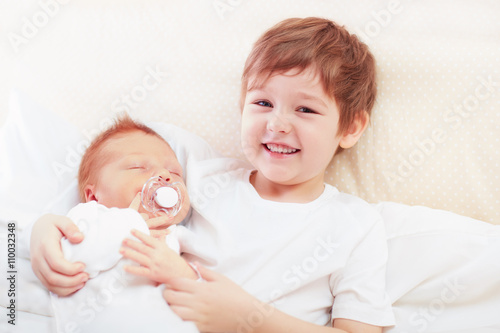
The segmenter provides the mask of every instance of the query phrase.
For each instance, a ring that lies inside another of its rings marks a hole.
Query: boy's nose
[[[290,132],[291,128],[291,124],[289,120],[286,116],[281,113],[275,113],[271,115],[270,114],[270,119],[268,121],[267,126],[267,130],[273,132],[279,132],[286,133]]]

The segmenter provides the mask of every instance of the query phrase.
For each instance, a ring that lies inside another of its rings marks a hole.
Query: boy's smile
[[[293,148],[287,145],[282,144],[278,143],[263,143],[264,147],[271,153],[269,154],[278,154],[274,157],[278,158],[281,155],[287,155],[296,153],[300,151],[300,149]]]
[[[338,135],[339,110],[336,102],[325,93],[319,75],[313,70],[307,69],[299,73],[296,69],[273,75],[260,86],[247,90],[242,116],[242,142],[244,151],[247,158],[257,170],[252,183],[261,196],[272,200],[280,198],[280,193],[290,192],[291,187],[297,188],[303,197],[287,198],[288,201],[311,201],[323,192],[324,173],[343,137]]]

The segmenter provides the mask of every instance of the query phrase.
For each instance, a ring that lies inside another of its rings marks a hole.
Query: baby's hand
[[[151,234],[154,237],[164,240],[166,235],[170,232],[166,229],[173,224],[173,220],[166,215],[161,215],[157,217],[150,217],[150,215],[142,210],[141,201],[141,194],[137,193],[129,206],[131,208],[139,212],[147,224]]]
[[[142,193],[138,192],[128,207],[138,212],[141,216],[146,222],[149,218],[149,216],[147,213],[139,211],[141,210],[141,194]]]
[[[137,230],[132,230],[132,234],[140,240],[124,239],[123,246],[119,251],[124,257],[133,260],[141,266],[133,266],[127,265],[123,268],[129,273],[150,278],[150,279],[160,283],[165,283],[174,277],[184,277],[197,278],[191,267],[185,262],[183,258],[167,246],[165,242],[145,234]]]

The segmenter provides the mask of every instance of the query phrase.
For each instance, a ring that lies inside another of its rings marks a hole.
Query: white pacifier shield
[[[156,190],[155,202],[156,202],[159,206],[167,208],[171,208],[171,207],[175,206],[179,198],[179,196],[176,190],[170,187],[161,187]]]

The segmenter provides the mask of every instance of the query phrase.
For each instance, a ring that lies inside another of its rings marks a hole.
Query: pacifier
[[[180,189],[180,182],[169,183],[161,177],[151,177],[144,185],[141,192],[141,201],[143,208],[157,216],[159,212],[165,212],[167,216],[174,217],[180,210],[182,206],[182,195]]]

